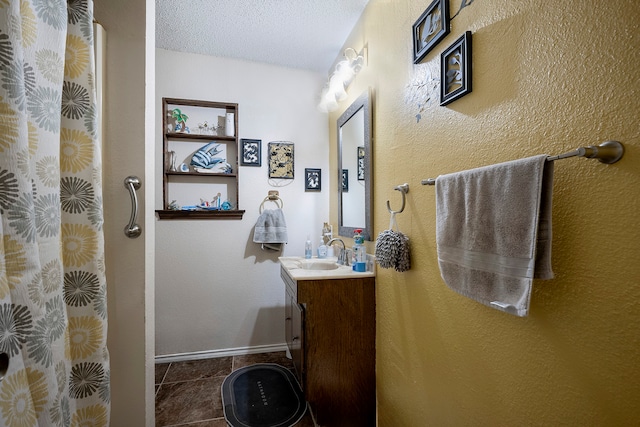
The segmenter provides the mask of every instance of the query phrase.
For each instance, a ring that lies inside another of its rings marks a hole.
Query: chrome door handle
[[[142,232],[141,227],[137,224],[138,206],[137,196],[135,191],[139,189],[141,185],[139,178],[135,176],[128,176],[124,181],[125,187],[129,190],[130,194],[132,207],[130,219],[128,224],[124,230],[125,235],[130,238],[136,238],[140,236]]]

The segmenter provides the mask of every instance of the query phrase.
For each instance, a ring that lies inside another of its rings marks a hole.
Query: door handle
[[[132,207],[130,219],[128,224],[124,230],[125,235],[130,238],[136,238],[141,235],[142,231],[141,227],[137,224],[138,206],[138,202],[136,192],[141,186],[139,178],[135,176],[128,176],[124,181],[124,186],[128,189],[130,194]]]
[[[7,373],[9,365],[9,355],[6,353],[2,352],[1,354],[0,352],[0,382],[2,381]]]

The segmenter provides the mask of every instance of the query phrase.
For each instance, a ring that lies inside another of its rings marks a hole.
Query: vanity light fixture
[[[327,83],[321,92],[320,101],[318,105],[318,109],[323,112],[335,111],[338,107],[338,102],[345,100],[347,97],[346,89],[353,80],[356,74],[362,69],[364,62],[364,58],[365,48],[359,53],[352,48],[346,48],[343,54],[345,58],[337,63],[333,72]]]

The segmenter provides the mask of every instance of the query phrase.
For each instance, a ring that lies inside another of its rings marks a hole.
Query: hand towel
[[[253,241],[256,243],[261,243],[264,250],[281,250],[282,244],[287,243],[288,239],[286,223],[282,209],[267,209],[262,212],[255,225]]]
[[[438,259],[442,277],[448,287],[459,293],[488,306],[522,317],[528,314],[533,278],[549,279],[553,277],[551,262],[553,162],[548,162],[546,154],[442,176],[436,178],[436,236]]]

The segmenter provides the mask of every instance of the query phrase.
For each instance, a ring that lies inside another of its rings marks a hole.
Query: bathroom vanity
[[[356,272],[349,267],[336,265],[334,260],[307,260],[297,257],[281,257],[281,276],[285,284],[285,332],[287,344],[294,362],[297,377],[318,424],[324,426],[375,426],[375,275],[374,271]]]

